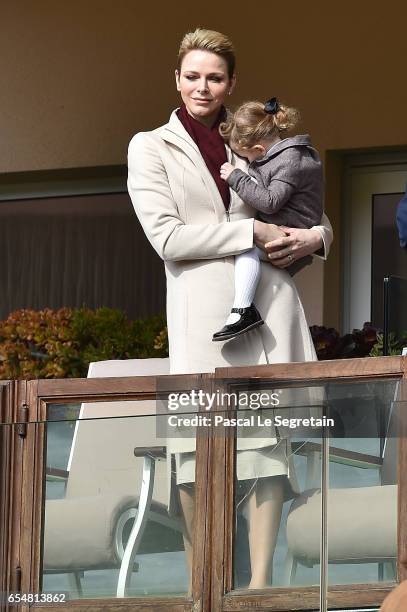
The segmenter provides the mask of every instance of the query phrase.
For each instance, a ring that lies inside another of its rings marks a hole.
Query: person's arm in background
[[[263,245],[278,236],[272,226],[250,219],[245,219],[234,222],[210,224],[185,224],[180,216],[170,188],[167,175],[154,138],[148,133],[138,133],[130,142],[128,154],[128,190],[136,213],[147,237],[159,256],[164,260],[170,261],[219,258],[241,253],[253,247],[254,243]]]
[[[407,248],[407,190],[406,193],[398,205],[396,219],[399,236],[400,242],[400,246],[403,248]]]

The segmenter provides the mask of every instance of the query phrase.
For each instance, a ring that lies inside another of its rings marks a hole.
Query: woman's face
[[[184,56],[180,70],[175,72],[177,88],[190,115],[205,125],[210,126],[214,123],[221,107],[224,103],[226,96],[233,91],[235,83],[235,76],[229,78],[226,61],[220,56],[211,52],[200,50],[192,50]]]

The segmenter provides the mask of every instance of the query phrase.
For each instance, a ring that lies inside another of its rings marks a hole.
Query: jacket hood
[[[303,135],[298,135],[288,138],[282,140],[271,147],[264,156],[251,163],[256,164],[261,164],[267,162],[272,158],[282,152],[282,151],[292,147],[300,147],[302,146],[310,149],[314,152],[316,152],[315,148],[311,144],[310,136],[307,134]]]

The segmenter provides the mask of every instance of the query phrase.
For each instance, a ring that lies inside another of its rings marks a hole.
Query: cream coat
[[[303,309],[294,282],[287,272],[279,269],[266,262],[262,262],[261,279],[257,290],[255,302],[265,321],[264,326],[226,343],[212,342],[212,334],[223,326],[232,304],[234,295],[234,256],[253,247],[253,218],[256,212],[244,203],[235,192],[231,191],[230,215],[226,213],[224,205],[215,183],[196,145],[183,127],[174,111],[168,124],[150,132],[136,134],[130,142],[128,154],[129,177],[128,188],[135,211],[150,242],[165,264],[167,283],[167,316],[171,373],[211,372],[217,367],[315,360],[315,353]],[[273,438],[239,440],[239,448],[255,448],[273,444]],[[324,217],[324,225],[317,228],[321,233],[326,253],[332,240],[332,232],[328,219]],[[193,450],[194,440],[178,440],[177,451]],[[245,163],[228,148],[228,159],[238,167],[246,169]]]

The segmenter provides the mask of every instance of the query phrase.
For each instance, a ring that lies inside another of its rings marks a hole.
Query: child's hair
[[[236,145],[240,148],[249,148],[263,140],[268,138],[277,133],[284,134],[293,130],[298,124],[300,120],[300,115],[298,110],[284,105],[280,105],[275,98],[265,104],[257,101],[250,101],[242,104],[234,113],[229,115],[226,122],[222,123],[219,129],[224,140],[232,145]]]

